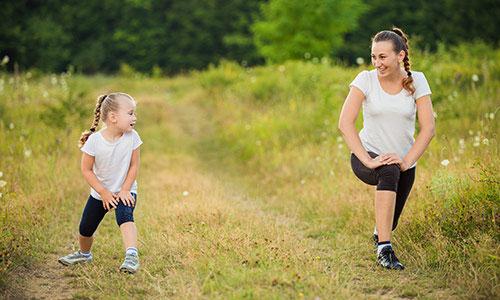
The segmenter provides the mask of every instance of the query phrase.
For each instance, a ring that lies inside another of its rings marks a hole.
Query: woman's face
[[[400,51],[399,54],[394,51],[394,44],[390,41],[380,41],[378,42],[373,42],[372,45],[371,58],[373,66],[376,68],[379,76],[383,77],[400,72],[400,64],[405,56],[404,51]]]

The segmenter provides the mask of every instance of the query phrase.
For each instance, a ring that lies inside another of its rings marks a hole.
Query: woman
[[[429,86],[423,73],[410,70],[408,39],[401,29],[394,28],[390,31],[381,31],[372,38],[371,57],[374,70],[360,72],[350,85],[350,90],[340,114],[339,127],[351,152],[351,164],[354,174],[366,184],[378,186],[375,193],[375,208],[376,224],[373,238],[377,245],[377,262],[385,268],[401,270],[405,268],[395,255],[390,241],[392,232],[396,227],[407,198],[414,182],[416,162],[424,152],[434,135],[434,119]],[[363,128],[358,134],[354,125],[361,106],[363,106]],[[418,136],[414,139],[416,113],[418,117],[420,129]]]

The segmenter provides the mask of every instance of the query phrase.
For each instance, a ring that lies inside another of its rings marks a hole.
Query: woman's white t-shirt
[[[81,149],[81,151],[95,158],[93,170],[97,178],[103,185],[107,189],[113,193],[118,193],[127,176],[130,165],[133,150],[137,149],[142,143],[139,134],[134,130],[124,133],[116,142],[108,142],[102,135],[101,131],[91,134]],[[91,187],[91,196],[97,199],[102,200],[101,196]],[[130,192],[137,194],[137,183],[135,180],[131,187]]]
[[[414,95],[409,95],[408,91],[403,89],[397,94],[394,95],[386,93],[382,88],[378,79],[377,70],[363,71],[357,75],[350,85],[350,87],[354,86],[361,90],[365,96],[363,103],[363,128],[359,134],[362,144],[366,150],[377,154],[388,153],[394,153],[398,154],[400,158],[404,158],[414,143],[415,122],[416,114],[416,100],[421,97],[426,95],[430,95],[431,91],[427,80],[422,72],[412,71],[413,84],[416,89]]]

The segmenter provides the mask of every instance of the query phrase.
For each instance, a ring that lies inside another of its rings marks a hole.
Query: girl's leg
[[[125,249],[126,250],[131,247],[137,249],[137,230],[136,226],[134,222],[133,213],[135,207],[131,207],[127,206],[122,202],[120,201],[116,209],[116,221],[119,227],[122,234],[122,237]],[[136,195],[132,194],[136,200],[137,199]]]
[[[136,248],[137,248],[137,229],[134,222],[125,222],[120,225],[120,230],[121,232],[125,250],[126,250],[131,247]]]
[[[104,208],[101,201],[90,196],[89,197],[83,212],[79,228],[80,235],[79,238],[80,250],[83,252],[89,252],[91,248],[93,241],[93,236],[98,226],[107,212]]]
[[[396,202],[393,222],[392,227],[392,231],[397,227],[398,221],[405,205],[407,199],[412,188],[414,182],[415,176],[415,167],[401,173],[398,185],[398,188],[396,196]]]

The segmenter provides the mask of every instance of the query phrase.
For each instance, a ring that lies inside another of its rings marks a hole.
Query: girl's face
[[[380,77],[386,77],[391,74],[400,73],[400,65],[403,60],[405,55],[404,51],[400,51],[400,53],[396,53],[394,50],[394,44],[390,41],[382,41],[378,42],[373,42],[372,45],[371,58],[373,66],[377,69],[377,72]]]
[[[123,132],[131,131],[134,127],[137,119],[135,114],[136,106],[136,102],[128,98],[124,98],[120,99],[118,111],[112,112],[110,116],[110,120],[114,126],[119,129]]]

